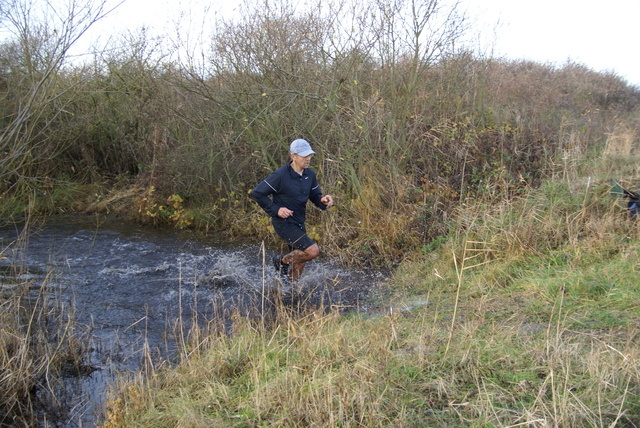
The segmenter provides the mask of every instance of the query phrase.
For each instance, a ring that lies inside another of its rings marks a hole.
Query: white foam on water
[[[146,274],[151,273],[158,273],[165,272],[171,269],[173,267],[169,264],[165,262],[157,266],[145,267],[141,267],[137,265],[132,265],[122,268],[105,268],[99,271],[98,274],[103,275],[133,276]]]

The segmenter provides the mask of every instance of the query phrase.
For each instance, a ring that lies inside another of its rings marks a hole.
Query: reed
[[[84,376],[93,370],[85,363],[89,341],[88,333],[74,322],[73,306],[59,296],[59,291],[50,286],[53,272],[48,272],[40,279],[26,279],[31,275],[21,263],[18,249],[24,246],[24,242],[19,240],[4,247],[0,253],[2,264],[2,295],[0,299],[0,387],[0,412],[2,416],[0,423],[10,426],[35,426],[43,417],[51,421],[65,420],[70,409],[65,401],[63,376]]]
[[[632,339],[639,332],[633,328],[608,332],[576,331],[560,298],[551,302],[548,322],[535,323],[514,314],[512,301],[495,302],[495,298],[474,303],[467,301],[459,307],[463,315],[456,323],[456,333],[449,347],[447,318],[451,315],[448,299],[434,293],[429,299],[438,309],[386,315],[374,318],[313,313],[300,317],[281,317],[277,324],[265,329],[240,317],[236,322],[232,337],[218,334],[176,367],[124,385],[112,401],[103,426],[222,426],[230,424],[285,426],[424,426],[464,424],[510,426],[518,423],[578,426],[582,425],[603,426],[637,421],[638,409],[633,399],[638,383],[638,350]]]

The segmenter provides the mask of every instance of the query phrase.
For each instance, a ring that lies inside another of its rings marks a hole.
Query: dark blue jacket
[[[302,175],[298,174],[291,166],[290,160],[288,163],[272,173],[264,180],[257,185],[252,192],[251,196],[271,218],[276,217],[280,207],[285,207],[293,211],[293,215],[289,218],[292,222],[303,225],[306,219],[306,204],[308,199],[321,209],[325,210],[327,207],[320,202],[322,195],[316,176],[315,172],[309,168],[304,169]]]

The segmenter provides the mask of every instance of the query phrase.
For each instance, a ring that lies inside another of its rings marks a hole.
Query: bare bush
[[[251,217],[255,208],[245,194],[265,173],[286,161],[288,142],[301,136],[310,140],[320,155],[313,166],[325,177],[325,189],[337,196],[346,218],[375,225],[370,230],[410,230],[418,235],[408,242],[428,242],[446,229],[445,221],[457,203],[468,198],[514,197],[556,168],[558,153],[588,153],[639,106],[640,92],[612,74],[596,73],[576,63],[558,67],[530,62],[480,58],[460,43],[468,24],[459,4],[406,0],[366,2],[347,0],[329,3],[301,4],[269,1],[244,1],[237,17],[215,20],[208,42],[200,51],[182,52],[189,47],[177,45],[166,51],[164,41],[150,38],[144,29],[111,44],[109,51],[95,57],[91,66],[55,69],[46,82],[51,103],[38,103],[39,113],[21,122],[16,79],[7,67],[0,75],[0,88],[5,87],[4,117],[7,124],[2,142],[5,153],[2,181],[5,190],[26,178],[57,179],[67,177],[87,183],[118,179],[118,183],[135,181],[140,194],[154,194],[160,206],[172,195],[179,194],[186,209],[193,206],[213,212],[203,222],[240,233],[253,233],[252,220],[238,222],[239,216]],[[5,62],[22,64],[20,44],[5,45]],[[402,210],[402,223],[390,228],[383,212]],[[367,231],[355,227],[344,232],[341,242],[357,237],[366,241]],[[404,248],[405,236],[396,236],[390,247]]]
[[[0,151],[3,155],[1,160],[0,185],[2,190],[27,180],[36,180],[38,176],[50,171],[41,171],[41,164],[64,149],[57,138],[50,133],[52,126],[60,117],[69,113],[66,109],[69,103],[68,93],[74,89],[73,82],[66,81],[59,75],[70,47],[97,21],[106,15],[105,0],[85,2],[70,2],[67,9],[60,10],[47,2],[43,4],[30,0],[11,0],[0,4],[0,20],[13,36],[2,47],[4,61],[1,65],[0,75],[4,85],[2,95],[5,107],[2,119],[2,132],[0,136]]]

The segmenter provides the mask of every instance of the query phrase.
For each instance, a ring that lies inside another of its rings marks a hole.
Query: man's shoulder
[[[285,164],[272,172],[270,175],[272,176],[277,175],[286,175],[287,171],[287,165]]]

